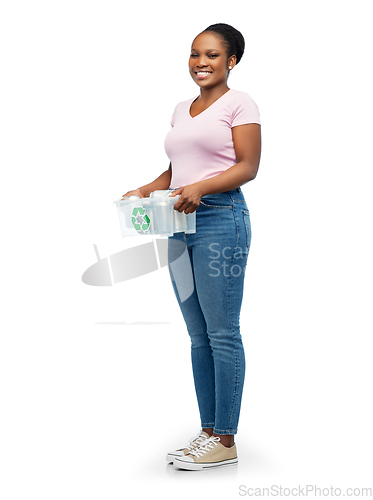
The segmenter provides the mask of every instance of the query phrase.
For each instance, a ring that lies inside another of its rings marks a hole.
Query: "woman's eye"
[[[193,57],[191,58],[196,57],[198,56],[195,54],[191,54],[190,57]]]
[[[216,54],[210,54],[209,57],[211,58],[215,58],[219,56]]]

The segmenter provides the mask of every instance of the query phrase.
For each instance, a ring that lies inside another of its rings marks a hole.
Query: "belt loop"
[[[240,187],[238,187],[237,190],[238,193],[242,192],[240,191]]]

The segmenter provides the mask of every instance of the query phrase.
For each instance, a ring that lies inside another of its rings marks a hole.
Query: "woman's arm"
[[[261,152],[261,125],[254,123],[232,127],[233,142],[236,155],[237,163],[220,174],[208,179],[196,182],[196,183],[179,188],[172,193],[172,196],[181,194],[180,200],[175,204],[174,208],[180,212],[191,213],[195,211],[198,207],[202,197],[208,194],[214,194],[235,189],[252,180],[256,177],[259,167]]]
[[[252,180],[256,177],[259,167],[261,152],[261,126],[258,124],[247,124],[232,128],[232,134],[234,147],[236,155],[237,163],[222,173],[209,179],[204,180],[196,183],[203,196],[209,194],[214,194],[235,189]]]
[[[141,197],[141,198],[145,197],[149,197],[150,193],[156,190],[165,190],[169,188],[171,182],[172,170],[172,166],[170,162],[168,170],[164,172],[156,179],[152,182],[137,189],[138,190],[133,190],[128,192],[123,195],[122,199],[127,196],[131,196],[136,195]]]

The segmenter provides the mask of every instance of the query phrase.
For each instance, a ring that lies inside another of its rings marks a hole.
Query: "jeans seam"
[[[235,384],[232,399],[232,407],[231,418],[229,422],[230,423],[229,427],[232,428],[232,424],[233,416],[235,415],[237,402],[238,393],[239,377],[239,368],[240,370],[238,359],[237,341],[238,340],[234,339],[235,361]]]
[[[232,275],[230,272],[229,279],[229,292],[230,322],[230,332],[234,346],[235,369],[235,373],[234,388],[230,408],[230,414],[228,420],[229,424],[229,428],[232,428],[232,424],[233,418],[235,414],[237,398],[238,377],[237,372],[239,368],[238,366],[237,347],[236,340],[233,334],[233,308],[232,303],[233,299],[232,294],[233,292],[232,287],[233,283],[232,279]],[[239,224],[237,220],[237,215],[234,209],[233,211],[236,228],[236,233],[237,237],[236,246],[237,247],[239,243]],[[231,266],[233,265],[234,259],[234,254],[232,254],[231,261]]]
[[[234,209],[233,210],[233,214],[235,222],[236,230],[237,241],[236,242],[236,247],[238,247],[239,239],[239,225],[237,219],[237,215]],[[233,255],[232,257],[232,262],[233,260]]]
[[[251,242],[251,227],[250,214],[249,210],[243,210],[243,220],[246,237],[246,245],[248,249],[249,250],[250,250]],[[250,228],[250,238],[249,235],[249,229],[245,216],[246,214],[249,218]]]
[[[228,299],[229,315],[229,325],[230,333],[232,330],[232,313],[233,315],[232,306],[232,285],[231,274],[229,274],[228,281],[228,285],[229,295]],[[230,414],[227,421],[229,422],[229,428],[231,424],[232,414],[231,412]],[[233,255],[231,259],[232,261],[233,259]],[[230,409],[232,410],[232,408],[230,405]]]
[[[229,279],[229,294],[230,316],[230,334],[235,345],[235,341],[233,337],[233,296],[232,298],[233,287],[232,276],[230,272]],[[228,421],[229,423],[228,427],[231,428],[235,409],[235,396],[237,381],[237,364],[235,359],[235,384],[230,407],[231,410]],[[231,263],[231,267],[233,264],[234,254],[232,254]],[[236,220],[237,234],[238,236],[238,226]],[[235,352],[237,347],[234,347]],[[236,351],[235,353],[235,357],[236,359]]]

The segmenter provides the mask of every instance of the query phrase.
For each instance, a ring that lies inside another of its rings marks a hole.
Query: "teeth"
[[[196,73],[199,75],[206,75],[211,73],[209,72],[204,72],[200,71]]]

